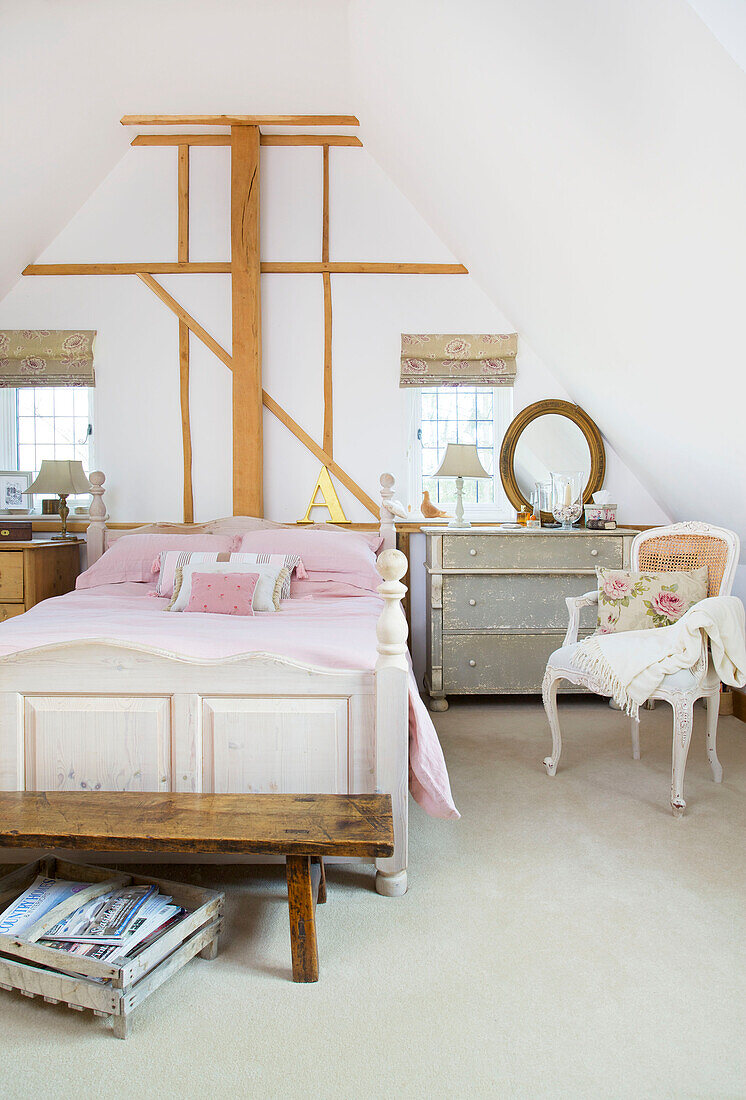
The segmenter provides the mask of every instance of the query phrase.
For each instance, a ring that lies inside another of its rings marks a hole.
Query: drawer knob
[[[598,554],[598,550],[597,548],[593,548],[591,551],[591,556],[597,556]]]
[[[469,666],[472,667],[476,667],[476,662],[474,659],[470,659],[469,662]]]
[[[476,556],[477,552],[478,551],[474,548],[471,548],[469,552],[471,556]]]
[[[476,606],[476,600],[472,598],[472,599],[469,600],[469,605],[473,607],[474,606]]]

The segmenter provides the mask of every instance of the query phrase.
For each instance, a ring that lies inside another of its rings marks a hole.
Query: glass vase
[[[552,514],[557,522],[561,524],[563,530],[571,530],[573,526],[580,518],[583,508],[583,492],[585,480],[585,475],[583,471],[573,471],[569,472],[552,472]]]

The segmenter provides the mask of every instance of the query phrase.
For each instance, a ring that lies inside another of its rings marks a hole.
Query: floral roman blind
[[[75,386],[91,386],[95,385],[93,348],[96,330],[0,330],[0,387]]]
[[[516,374],[517,333],[507,334],[456,335],[402,334],[400,387],[442,385],[446,386],[501,385],[513,386]]]

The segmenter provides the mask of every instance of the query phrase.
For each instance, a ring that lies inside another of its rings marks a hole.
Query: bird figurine
[[[429,491],[424,491],[421,507],[421,511],[422,515],[429,519],[440,518],[448,518],[448,513],[437,508],[431,501]]]

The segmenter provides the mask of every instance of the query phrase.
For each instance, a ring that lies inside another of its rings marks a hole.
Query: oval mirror
[[[504,439],[500,459],[501,480],[511,504],[519,511],[530,503],[530,498],[536,482],[550,482],[552,471],[582,470],[585,476],[584,503],[602,486],[605,472],[605,452],[602,437],[595,424],[580,407],[561,400],[547,400],[535,403],[520,412],[510,425]],[[542,512],[542,521],[550,524],[554,520],[549,512]]]

